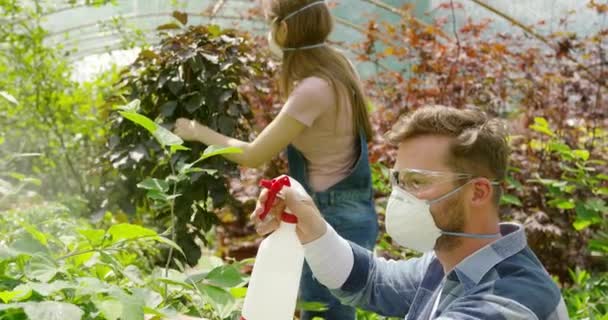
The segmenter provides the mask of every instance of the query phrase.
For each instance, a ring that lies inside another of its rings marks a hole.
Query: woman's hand
[[[199,140],[198,137],[199,128],[201,127],[201,124],[194,120],[183,118],[178,118],[175,124],[174,133],[184,140],[190,141],[194,141]]]
[[[255,224],[257,234],[264,235],[272,232],[279,227],[281,214],[288,208],[298,219],[296,231],[301,243],[305,244],[315,240],[324,235],[327,229],[326,223],[313,201],[308,195],[304,197],[290,188],[284,188],[281,193],[284,199],[276,197],[271,210],[264,220],[260,220],[259,216],[262,212],[268,195],[268,189],[263,189],[257,201],[256,208],[250,217]]]

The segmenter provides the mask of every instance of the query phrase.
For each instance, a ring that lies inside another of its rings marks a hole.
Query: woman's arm
[[[237,147],[243,151],[239,154],[227,154],[223,156],[229,160],[247,167],[258,167],[272,159],[297,137],[305,128],[311,126],[313,122],[334,104],[335,98],[334,92],[330,84],[321,78],[310,77],[301,81],[292,93],[279,114],[259,135],[253,142],[246,142],[223,135],[193,120],[181,118],[176,121],[175,133],[185,140],[192,140],[201,142],[207,145],[217,145],[225,147]]]
[[[225,147],[239,147],[243,152],[239,154],[228,154],[224,155],[228,160],[247,167],[258,167],[272,159],[297,137],[305,128],[311,126],[313,122],[334,104],[335,98],[334,92],[330,84],[321,78],[310,77],[301,81],[292,93],[279,114],[259,135],[253,142],[246,142],[223,135],[193,120],[181,118],[177,120],[175,133],[185,140],[192,140],[201,142],[207,145],[217,145]]]
[[[241,149],[243,153],[229,154],[222,155],[227,159],[243,166],[250,167],[258,167],[270,160],[275,156],[300,134],[306,126],[285,113],[281,112],[259,135],[253,142],[246,142],[223,135],[193,120],[181,118],[177,120],[176,125],[175,133],[186,140],[195,140],[207,145],[217,145],[225,147],[236,147]]]

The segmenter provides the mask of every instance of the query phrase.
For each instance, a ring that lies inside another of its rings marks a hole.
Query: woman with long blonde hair
[[[344,55],[327,44],[327,40],[333,28],[333,19],[326,2],[316,0],[267,0],[266,14],[270,23],[269,44],[271,51],[282,59],[282,64],[279,85],[286,101],[277,117],[250,143],[224,136],[190,119],[177,119],[175,132],[184,139],[199,141],[207,145],[231,146],[241,148],[243,153],[224,155],[228,159],[246,167],[256,167],[265,163],[287,147],[290,176],[298,180],[308,191],[330,225],[343,237],[369,249],[374,247],[378,230],[377,216],[373,204],[371,174],[366,145],[372,134],[366,103],[360,80],[352,65]],[[302,311],[301,319],[311,319],[317,316],[332,320],[346,320],[355,319],[355,309],[341,304],[328,290],[314,279],[309,267],[305,265],[300,287],[300,299],[305,302],[321,302],[328,310],[321,312]]]

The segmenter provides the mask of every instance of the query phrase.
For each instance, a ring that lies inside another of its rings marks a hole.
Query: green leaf
[[[559,142],[550,142],[548,145],[549,150],[557,152],[561,154],[567,154],[571,152],[571,148],[567,145],[563,143]]]
[[[5,91],[0,91],[0,96],[4,98],[6,100],[15,105],[17,105],[19,104],[17,100],[10,94]]]
[[[506,178],[507,182],[510,186],[513,186],[516,190],[521,191],[523,191],[523,185],[516,179],[510,175],[509,174]]]
[[[156,237],[157,233],[154,231],[143,227],[138,225],[130,224],[122,223],[124,224],[118,224],[111,226],[108,230],[108,234],[110,234],[112,238],[112,243],[114,243],[123,240],[134,239],[144,237]]]
[[[573,200],[569,199],[559,198],[549,201],[548,204],[550,205],[557,208],[566,210],[575,208],[575,204]]]
[[[188,14],[184,12],[177,11],[173,11],[172,16],[177,20],[183,25],[186,25],[188,21]]]
[[[58,280],[50,283],[45,283],[29,282],[24,285],[24,289],[29,289],[34,291],[43,296],[48,296],[54,293],[65,289],[69,289],[76,288],[76,285],[62,280]]]
[[[98,246],[102,244],[106,233],[104,230],[98,229],[81,229],[77,232],[82,235],[88,240],[90,244],[94,247]]]
[[[580,149],[573,151],[573,155],[577,158],[582,159],[580,160],[587,161],[589,158],[590,154],[588,150]]]
[[[538,132],[552,137],[556,135],[554,133],[550,128],[548,123],[545,118],[539,117],[535,117],[534,119],[535,123],[532,125],[530,125],[530,129],[531,129]]]
[[[33,255],[43,253],[48,253],[48,248],[41,243],[30,234],[28,233],[21,233],[9,248],[12,252],[22,254]]]
[[[501,204],[509,204],[522,207],[522,205],[521,201],[517,196],[509,194],[503,194],[501,198]]]
[[[49,282],[59,271],[59,266],[53,261],[49,258],[41,255],[34,255],[29,261],[26,268],[26,274],[30,279],[34,279],[38,280],[42,282]]]
[[[128,279],[132,282],[137,285],[143,285],[145,284],[142,273],[137,266],[133,265],[130,265],[125,268],[122,272],[126,277]]]
[[[187,151],[191,149],[181,145],[171,145],[170,148],[171,153],[173,154],[177,152],[178,151]]]
[[[213,24],[215,25],[208,25],[207,28],[208,33],[209,31],[210,37],[210,38],[214,38],[220,36],[222,32],[220,26]]]
[[[92,300],[95,306],[107,320],[118,320],[122,313],[122,303],[118,300],[111,298],[104,299],[94,299]]]
[[[183,144],[183,140],[166,129],[145,116],[134,112],[120,111],[121,116],[143,127],[155,137],[155,138],[161,145],[166,146],[179,145]]]
[[[2,260],[6,260],[18,257],[21,253],[13,248],[7,247],[0,245],[0,261]]]
[[[166,117],[171,117],[173,114],[178,104],[177,101],[173,100],[165,102],[160,108],[161,110],[161,114]]]
[[[125,118],[143,127],[152,134],[155,132],[158,125],[153,121],[147,117],[132,111],[120,111],[119,114]]]
[[[299,310],[303,310],[317,312],[321,312],[327,310],[328,308],[326,304],[319,302],[308,302],[298,301],[296,308]]]
[[[236,301],[230,293],[225,290],[218,287],[203,284],[199,284],[197,287],[201,293],[209,302],[213,307],[217,313],[219,317],[223,319],[227,317],[235,310],[236,306]]]
[[[136,288],[132,289],[134,295],[136,296],[140,299],[144,301],[144,306],[153,309],[157,308],[163,301],[163,297],[158,293],[154,291],[147,288]]]
[[[141,103],[139,99],[135,99],[126,105],[120,106],[119,105],[118,109],[129,112],[137,113],[140,107],[140,103]]]
[[[118,288],[109,293],[111,297],[120,301],[122,305],[121,308],[121,313],[120,320],[140,320],[144,318],[144,298],[134,295],[130,295]]]
[[[210,255],[205,255],[200,257],[199,260],[196,266],[196,270],[206,273],[208,273],[215,269],[224,265],[224,263],[222,259],[216,256]]]
[[[0,304],[0,311],[8,310],[13,309],[22,309],[23,307],[23,303],[15,303],[11,304]]]
[[[171,240],[165,237],[160,236],[154,239],[169,246],[174,248],[176,250],[184,257],[186,257],[186,256],[181,247]]]
[[[239,270],[232,265],[227,265],[225,266],[217,267],[207,274],[205,279],[208,284],[215,286],[227,288],[239,286],[244,284],[244,279]]]
[[[76,289],[77,295],[95,295],[108,292],[112,289],[111,285],[97,278],[89,277],[82,277],[76,279],[77,283]]]
[[[223,147],[215,145],[212,145],[207,147],[204,151],[202,155],[197,161],[201,161],[214,156],[228,154],[235,154],[242,153],[242,149],[235,147]]]
[[[43,233],[33,226],[25,222],[21,222],[18,224],[22,227],[29,233],[37,240],[42,244],[46,246],[48,244],[47,239],[47,238],[44,233]]]
[[[153,178],[148,178],[138,184],[137,185],[138,188],[149,190],[156,190],[162,192],[167,192],[169,189],[169,185],[166,181]]]
[[[600,195],[604,195],[608,196],[608,187],[601,187],[593,191],[595,194]]]
[[[177,24],[175,23],[167,23],[169,24],[164,24],[157,27],[156,30],[160,31],[165,30],[173,30],[182,28]]]
[[[71,303],[49,301],[35,303],[31,302],[24,304],[24,310],[29,319],[60,320],[80,320],[84,313],[81,309]]]
[[[589,220],[584,220],[577,218],[573,223],[573,227],[574,227],[576,231],[580,231],[590,226],[591,225],[591,221]]]
[[[0,301],[1,299],[4,303],[8,303],[12,301],[13,301],[13,299],[23,294],[25,292],[21,290],[14,290],[12,291],[0,291]]]
[[[230,288],[229,290],[233,297],[237,299],[241,299],[245,297],[247,292],[247,288],[245,287],[240,287],[236,288]]]
[[[602,199],[597,198],[593,198],[586,201],[585,206],[591,210],[595,211],[599,213],[604,213],[608,212],[608,208],[606,205],[605,201]]]
[[[182,145],[184,142],[180,137],[174,134],[170,131],[161,126],[157,126],[156,130],[153,134],[154,136],[162,145],[167,146]]]

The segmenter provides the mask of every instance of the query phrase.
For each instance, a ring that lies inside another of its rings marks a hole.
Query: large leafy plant
[[[126,99],[139,99],[138,113],[153,120],[166,130],[171,130],[176,119],[180,117],[192,118],[226,135],[247,140],[251,132],[250,121],[252,114],[248,103],[238,90],[242,83],[267,74],[270,70],[267,61],[254,50],[254,44],[248,35],[232,30],[223,30],[215,25],[190,27],[175,36],[166,35],[157,47],[142,51],[136,61],[123,72],[119,85],[122,94],[115,101]],[[172,174],[171,166],[180,163],[194,163],[206,146],[195,143],[183,144],[191,150],[168,153],[164,152],[163,146],[145,132],[143,128],[130,121],[124,121],[124,116],[114,111],[110,116],[110,125],[107,158],[120,174],[121,181],[114,187],[115,198],[126,212],[137,212],[141,218],[152,220],[155,224],[165,227],[172,222],[169,208],[156,207],[151,216],[148,211],[154,204],[147,195],[148,191],[135,188],[146,177],[162,179]],[[198,171],[190,175],[189,179],[176,182],[174,191],[181,196],[175,199],[173,211],[176,217],[177,242],[186,254],[186,263],[195,264],[201,254],[196,239],[209,230],[218,220],[213,210],[235,202],[228,190],[227,177],[237,175],[236,166],[218,157],[204,163],[195,163]],[[178,20],[185,24],[187,16],[175,13]],[[160,26],[161,29],[178,28],[176,24]]]
[[[112,226],[101,229],[92,227],[88,221],[78,219],[64,206],[51,202],[25,209],[5,211],[0,215],[0,319],[13,320],[21,319],[72,320],[88,319],[127,320],[143,320],[145,315],[150,319],[170,318],[179,314],[184,314],[216,320],[232,318],[238,313],[239,299],[244,293],[242,286],[246,281],[239,271],[241,264],[224,264],[218,257],[203,257],[197,267],[187,274],[177,270],[155,267],[149,258],[158,254],[160,246],[168,245],[177,248],[168,238],[150,229],[137,225],[122,223],[116,224],[111,215],[107,214],[104,220]]]
[[[176,236],[175,200],[181,196],[175,192],[177,184],[188,179],[189,175],[204,170],[194,167],[197,163],[219,154],[238,152],[232,148],[219,148],[211,146],[193,163],[170,163],[171,174],[163,179],[147,178],[137,185],[147,191],[147,196],[157,210],[168,209],[171,216],[170,227],[163,233],[172,235],[170,239],[142,226],[123,223],[111,225],[107,230],[91,228],[87,223],[65,214],[66,210],[49,204],[34,210],[13,211],[2,215],[3,220],[0,237],[0,298],[5,305],[0,305],[0,314],[9,319],[21,319],[24,315],[31,319],[80,319],[84,316],[89,319],[124,319],[142,320],[145,313],[157,317],[167,317],[180,311],[216,319],[225,319],[237,311],[235,296],[242,297],[242,292],[233,288],[242,286],[245,282],[239,271],[240,265],[223,266],[215,259],[211,268],[199,266],[196,272],[189,276],[170,268],[174,250],[185,256],[175,242]],[[181,150],[187,150],[182,140],[153,121],[137,112],[140,101],[136,100],[117,111],[121,116],[148,131],[161,146],[164,153],[170,156]],[[154,256],[158,256],[162,246],[170,248],[165,269],[156,267]],[[48,211],[44,214],[37,214],[40,209]],[[179,270],[185,270],[178,262]]]

